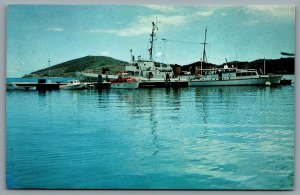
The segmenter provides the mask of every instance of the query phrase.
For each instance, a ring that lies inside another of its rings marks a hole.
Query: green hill
[[[51,77],[71,77],[75,76],[77,70],[78,71],[79,71],[91,73],[99,73],[104,69],[109,70],[111,74],[115,74],[119,71],[124,71],[124,69],[125,65],[129,63],[127,62],[118,60],[110,57],[102,56],[88,56],[76,59],[75,59],[58,64],[50,67],[50,73]],[[49,68],[45,68],[40,70],[36,71],[24,76],[25,77],[47,77],[49,72]]]

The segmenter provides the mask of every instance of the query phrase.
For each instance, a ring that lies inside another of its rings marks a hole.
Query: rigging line
[[[197,44],[203,44],[205,43],[195,42],[190,42],[186,41],[174,40],[162,38],[161,40],[164,41],[179,42],[182,43]],[[206,44],[207,44],[207,43],[206,42]]]
[[[157,49],[161,54],[160,59],[161,57],[162,62],[161,60],[161,63],[167,63],[168,60],[167,59],[165,53],[166,41],[160,38],[158,34],[155,38],[157,44],[156,45]]]

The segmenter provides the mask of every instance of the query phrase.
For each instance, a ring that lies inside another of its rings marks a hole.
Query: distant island
[[[50,73],[51,77],[72,77],[76,76],[76,71],[82,72],[93,73],[103,73],[104,71],[108,71],[112,74],[116,74],[117,72],[121,72],[125,70],[125,65],[128,65],[129,63],[124,61],[118,60],[110,57],[104,56],[87,56],[75,59],[58,64],[50,67]],[[285,74],[294,74],[295,66],[295,57],[286,57],[288,58],[272,59],[265,59],[266,69],[266,73]],[[208,63],[203,63],[202,69],[222,67],[227,64],[230,67],[234,66],[238,68],[253,69],[263,69],[264,59],[259,59],[250,62],[244,61],[243,62],[237,61],[233,61],[225,63],[219,65]],[[31,73],[23,76],[24,77],[49,77],[49,67],[42,69],[38,70]],[[200,67],[200,62],[196,62],[191,64],[186,65],[182,65],[174,64],[174,66],[172,67],[181,66],[181,71],[189,71],[193,72],[196,66]]]
[[[50,73],[51,77],[72,77],[76,76],[76,71],[79,71],[91,73],[99,73],[104,69],[108,69],[113,72],[124,71],[124,69],[125,65],[129,63],[127,62],[115,59],[110,57],[102,56],[86,56],[84,57],[75,59],[61,63],[56,65],[50,66]],[[22,76],[25,77],[48,77],[49,71],[49,67],[42,69],[33,72],[29,74]]]

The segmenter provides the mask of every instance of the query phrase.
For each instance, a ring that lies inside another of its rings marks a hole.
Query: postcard
[[[129,189],[248,190],[294,190],[294,131],[295,95],[294,91],[295,57],[295,6],[271,5],[220,6],[176,5],[11,5],[7,6],[6,119],[6,185],[8,189]]]

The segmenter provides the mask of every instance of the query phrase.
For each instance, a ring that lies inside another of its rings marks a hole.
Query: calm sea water
[[[73,91],[51,91],[43,93],[32,91],[7,91],[6,100],[7,139],[6,178],[8,188],[39,188],[112,189],[230,189],[292,189],[294,176],[294,86],[262,87],[247,87],[221,87],[166,89],[113,90],[98,92],[93,90]]]

